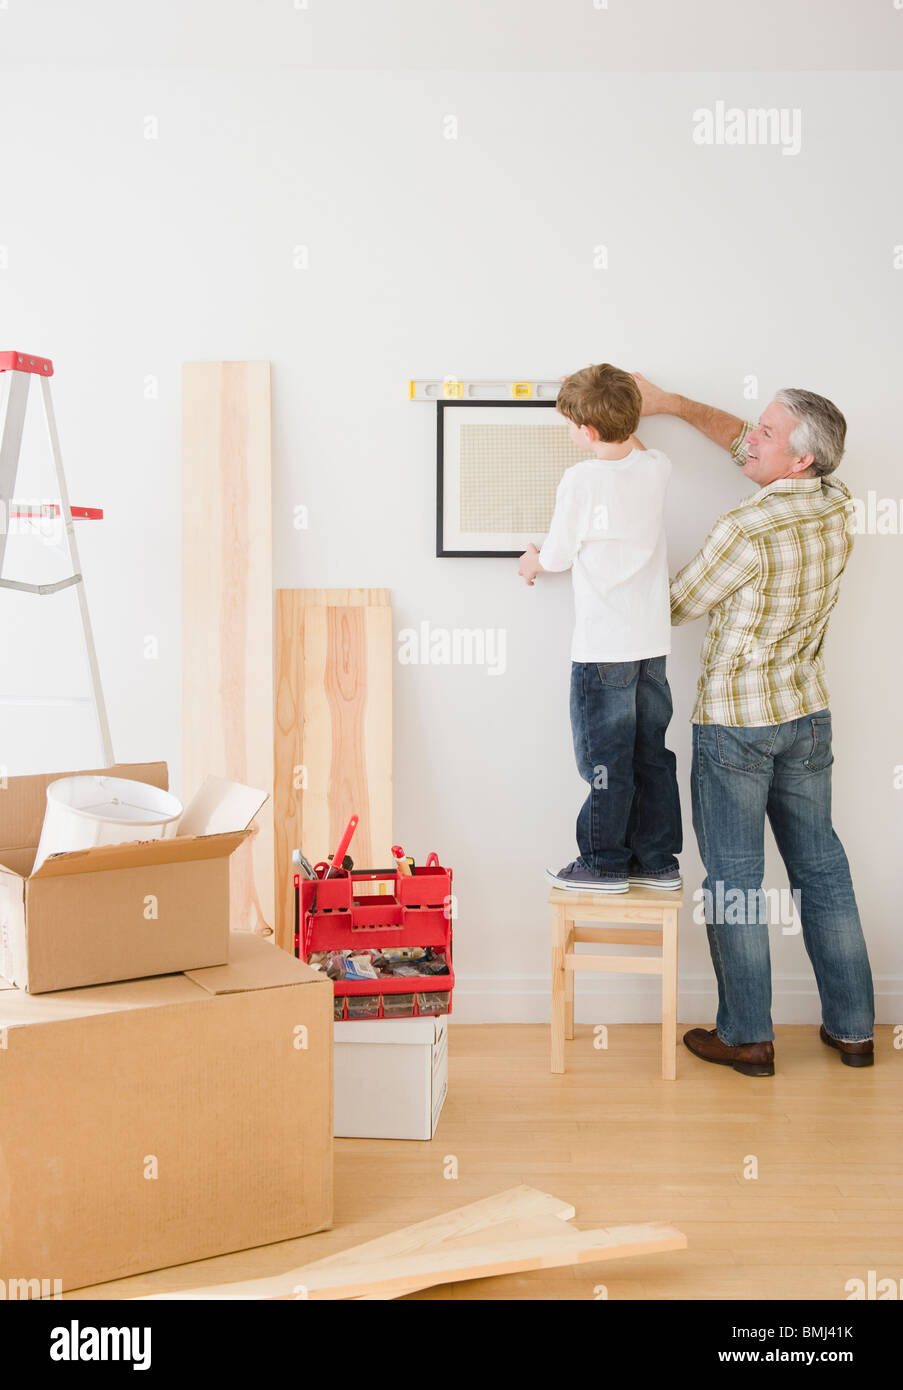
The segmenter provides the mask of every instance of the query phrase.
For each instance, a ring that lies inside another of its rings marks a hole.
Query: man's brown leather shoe
[[[774,1048],[771,1040],[728,1046],[718,1037],[716,1029],[708,1030],[697,1028],[688,1031],[682,1039],[690,1051],[702,1059],[716,1064],[732,1066],[737,1071],[749,1076],[774,1076]]]
[[[840,1051],[842,1063],[852,1067],[866,1067],[874,1064],[874,1044],[872,1039],[858,1042],[846,1042],[833,1038],[822,1025],[820,1029],[820,1038],[827,1045]]]

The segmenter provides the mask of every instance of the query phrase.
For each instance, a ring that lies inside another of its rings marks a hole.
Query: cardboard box
[[[31,874],[46,806],[46,787],[55,778],[81,773],[53,773],[11,778],[0,794],[0,975],[33,994],[223,964],[228,958],[229,918],[229,856],[254,830],[250,828],[229,832],[97,847],[51,857]],[[165,762],[91,770],[107,776],[130,778],[168,789],[168,774]]]
[[[447,1092],[448,1076],[448,1015],[394,1020],[339,1022],[334,1025],[334,1134],[343,1137],[428,1140],[433,1137]]]
[[[228,965],[163,977],[37,996],[0,987],[0,1280],[59,1280],[65,1290],[310,1233],[329,1227],[332,1219],[332,982],[252,933],[235,933]]]

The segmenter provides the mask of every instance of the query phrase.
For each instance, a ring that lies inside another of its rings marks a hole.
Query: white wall
[[[427,620],[432,626],[506,629],[508,670],[497,678],[476,667],[397,666],[395,685],[396,835],[420,858],[434,847],[454,869],[461,914],[457,926],[458,1020],[540,1019],[547,1015],[548,923],[542,869],[573,857],[573,823],[584,791],[573,767],[567,705],[571,600],[568,578],[549,578],[527,591],[510,561],[435,559],[433,408],[407,402],[410,376],[552,375],[608,359],[739,413],[756,412],[779,385],[803,385],[833,397],[849,417],[849,453],[841,474],[858,496],[902,497],[896,442],[901,286],[892,255],[903,238],[903,198],[894,171],[903,100],[893,73],[754,73],[723,72],[542,72],[541,42],[528,72],[293,70],[277,37],[253,46],[254,71],[211,44],[210,66],[120,70],[96,3],[98,66],[21,67],[35,36],[4,52],[0,105],[4,143],[0,235],[9,263],[0,273],[0,344],[53,356],[58,416],[75,500],[106,506],[105,523],[79,531],[118,757],[169,759],[178,785],[180,657],[179,364],[188,358],[271,358],[274,367],[275,569],[278,586],[388,586],[397,630]],[[829,633],[828,668],[836,737],[835,819],[851,859],[885,1022],[900,1018],[901,792],[892,784],[902,758],[899,618],[902,537],[861,537]],[[675,421],[652,420],[642,434],[676,459],[668,516],[672,570],[689,557],[716,516],[746,495],[749,486],[720,452]],[[694,145],[693,110],[721,99],[732,105],[800,107],[803,151]],[[689,723],[703,623],[675,631],[670,673],[677,712],[672,730],[685,804],[684,876],[690,889],[702,878],[688,811]],[[773,932],[776,1021],[816,1020],[817,998],[800,940]],[[654,986],[637,977],[578,986],[578,1017],[598,1021],[656,1017]],[[714,993],[704,934],[686,912],[682,928],[682,1019],[711,1022]],[[0,757],[14,770],[57,765],[44,740],[11,738]],[[135,14],[121,61],[140,62],[140,18]],[[149,25],[149,62],[166,63],[158,26]],[[310,508],[309,531],[292,528],[296,504]],[[293,247],[309,247],[309,270],[293,269]],[[743,381],[758,376],[759,402],[744,402]],[[767,884],[786,884],[772,847]],[[443,117],[458,117],[459,139],[443,139]],[[609,270],[594,270],[594,247],[608,247]],[[158,139],[144,139],[145,117],[158,118]],[[159,658],[145,659],[146,636],[159,639]],[[424,37],[422,67],[441,64]],[[159,398],[144,399],[147,377],[158,378]]]

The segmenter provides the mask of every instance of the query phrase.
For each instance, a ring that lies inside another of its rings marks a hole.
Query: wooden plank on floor
[[[289,590],[276,591],[275,791],[275,832],[277,945],[293,950],[293,893],[291,853],[300,847],[311,862],[323,860],[333,851],[351,814],[360,817],[350,851],[356,867],[391,867],[392,823],[392,678],[394,659],[388,590]]]
[[[252,1298],[284,1298],[335,1299],[379,1297],[392,1298],[424,1287],[537,1269],[544,1269],[684,1249],[687,1237],[667,1223],[647,1223],[581,1231],[569,1224],[574,1208],[534,1189],[522,1185],[319,1261],[289,1271],[275,1278],[202,1288],[162,1297],[247,1299]]]
[[[273,921],[273,651],[270,375],[269,362],[189,362],[182,368],[182,685],[181,794],[186,803],[210,773],[266,790],[271,798],[256,818],[257,832],[231,858],[232,929],[271,933]]]

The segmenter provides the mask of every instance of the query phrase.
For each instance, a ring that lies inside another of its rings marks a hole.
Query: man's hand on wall
[[[641,391],[643,416],[658,414],[669,414],[681,419],[703,433],[715,443],[728,450],[744,429],[741,418],[675,393],[667,392],[652,383],[639,373],[632,373]]]
[[[673,393],[669,393],[649,381],[639,373],[632,373],[640,389],[642,397],[642,412],[643,416],[658,414],[677,414],[675,407],[678,399]]]

